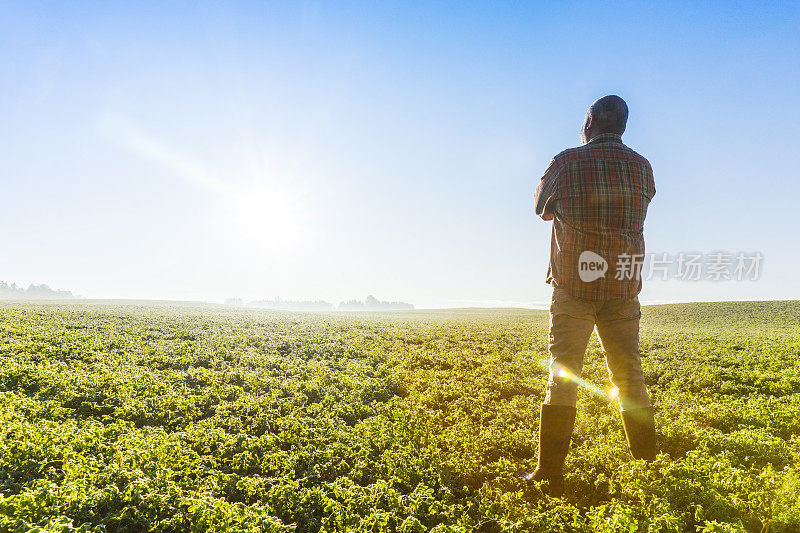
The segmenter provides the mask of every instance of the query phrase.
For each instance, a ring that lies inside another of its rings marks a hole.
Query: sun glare
[[[293,248],[298,245],[305,235],[302,198],[300,194],[279,183],[255,183],[235,191],[232,195],[232,212],[233,230],[237,236],[246,240],[248,244],[258,248],[281,249]]]

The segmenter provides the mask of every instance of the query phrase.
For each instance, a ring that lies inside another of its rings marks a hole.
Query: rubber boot
[[[530,479],[537,481],[548,481],[544,489],[545,493],[556,498],[563,494],[563,466],[568,451],[576,417],[576,408],[569,406],[541,404],[538,461],[537,467]]]
[[[632,454],[635,459],[643,459],[649,462],[653,461],[656,455],[655,436],[655,428],[653,411],[652,407],[648,407],[624,411],[621,411],[622,420],[629,448]]]

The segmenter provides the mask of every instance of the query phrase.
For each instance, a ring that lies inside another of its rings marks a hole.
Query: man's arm
[[[541,180],[536,191],[534,200],[535,210],[535,214],[545,220],[552,220],[554,216],[553,213],[554,195],[558,178],[558,171],[554,158],[550,163]]]

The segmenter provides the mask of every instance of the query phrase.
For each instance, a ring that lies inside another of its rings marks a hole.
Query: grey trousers
[[[650,406],[650,401],[644,381],[639,349],[639,322],[641,314],[638,298],[611,300],[595,302],[575,298],[566,289],[554,287],[550,310],[549,337],[550,367],[545,400],[545,404],[575,406],[585,352],[592,331],[596,327],[605,355],[610,381],[618,389],[620,407],[623,411]]]

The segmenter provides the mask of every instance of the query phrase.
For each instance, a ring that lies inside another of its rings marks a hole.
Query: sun
[[[276,250],[280,251],[294,248],[301,244],[306,236],[303,195],[284,184],[276,182],[256,182],[232,191],[231,202],[233,229],[238,237],[245,240],[247,244],[264,251]]]

